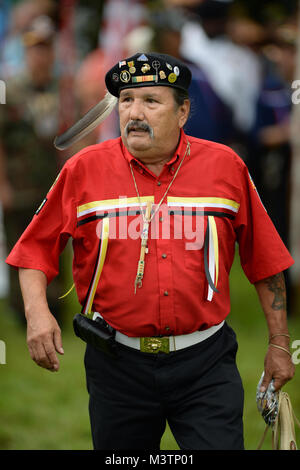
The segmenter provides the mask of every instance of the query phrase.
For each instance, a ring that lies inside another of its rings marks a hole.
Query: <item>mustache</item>
[[[154,132],[151,126],[144,122],[137,120],[131,120],[133,121],[129,121],[126,126],[124,131],[126,139],[128,136],[130,131],[134,130],[139,131],[139,130],[148,132],[152,140],[154,136]]]

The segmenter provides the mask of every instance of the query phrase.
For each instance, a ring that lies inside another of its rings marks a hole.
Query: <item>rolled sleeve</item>
[[[47,278],[48,285],[59,272],[59,257],[65,246],[69,238],[74,236],[74,232],[76,228],[76,208],[74,187],[70,170],[66,164],[33,217],[31,222],[18,241],[6,259],[7,264],[16,268],[27,268],[40,270],[44,272]]]
[[[248,279],[251,283],[255,283],[265,278],[269,277],[287,269],[294,263],[294,261],[279,235],[262,202],[246,166],[243,164],[241,179],[241,193],[240,208],[235,223],[235,228],[239,245],[239,252],[242,267]]]

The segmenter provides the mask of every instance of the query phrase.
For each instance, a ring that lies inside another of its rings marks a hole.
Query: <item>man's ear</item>
[[[181,105],[179,110],[180,114],[179,121],[179,127],[182,128],[183,128],[187,121],[190,113],[190,100],[186,99],[182,105]]]

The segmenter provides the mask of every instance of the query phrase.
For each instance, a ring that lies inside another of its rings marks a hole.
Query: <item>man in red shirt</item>
[[[74,240],[73,276],[83,315],[106,321],[114,336],[115,358],[88,342],[85,359],[93,440],[95,449],[158,449],[167,419],[175,438],[182,449],[243,449],[243,389],[235,360],[237,345],[234,333],[225,320],[230,311],[229,274],[238,241],[242,268],[256,288],[268,323],[270,344],[265,361],[265,377],[262,385],[265,389],[273,378],[276,391],[294,375],[294,367],[290,357],[283,272],[294,262],[277,233],[262,204],[246,167],[242,160],[227,146],[186,136],[183,129],[191,107],[187,92],[191,77],[189,69],[174,57],[158,54],[137,54],[116,64],[105,76],[109,93],[118,99],[121,137],[86,148],[68,160],[28,227],[8,257],[7,263],[18,268],[28,327],[28,344],[31,357],[37,364],[50,370],[59,370],[58,353],[63,354],[61,331],[47,304],[46,287],[58,273],[59,256],[70,236]]]

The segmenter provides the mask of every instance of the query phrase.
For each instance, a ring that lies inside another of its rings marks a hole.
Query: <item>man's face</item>
[[[38,75],[44,75],[48,77],[52,70],[54,61],[54,48],[52,44],[42,43],[41,44],[37,44],[33,46],[26,48],[26,59],[28,67],[30,71],[33,76]]]
[[[147,158],[161,155],[163,157],[173,152],[177,145],[181,128],[185,123],[187,119],[189,110],[189,104],[188,100],[184,105],[178,107],[175,101],[173,91],[170,87],[160,86],[121,89],[119,101],[119,111],[121,136],[124,144],[134,156],[139,156],[143,155]]]

